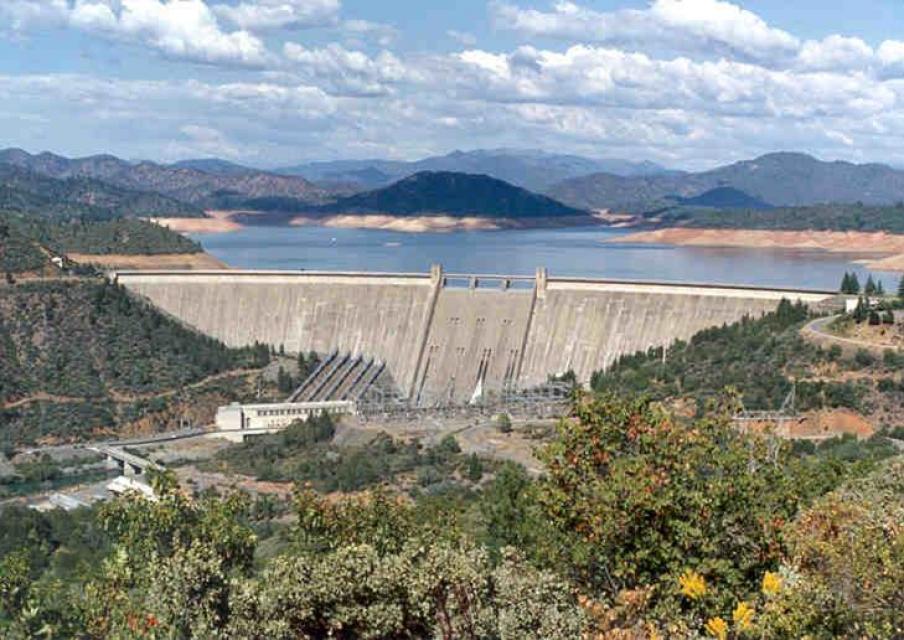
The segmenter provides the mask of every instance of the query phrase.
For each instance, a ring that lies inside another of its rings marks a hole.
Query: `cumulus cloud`
[[[720,0],[656,0],[646,9],[627,9],[608,12],[595,11],[566,0],[560,0],[554,4],[551,11],[525,9],[500,1],[491,5],[495,24],[500,28],[531,36],[545,36],[579,41],[632,46],[664,46],[673,50],[730,54],[738,55],[750,60],[772,60],[785,58],[796,53],[800,42],[795,36],[769,25],[757,15],[734,4]]]
[[[804,43],[798,55],[798,62],[802,68],[816,70],[844,70],[862,68],[873,64],[874,52],[872,48],[860,38],[843,36],[835,34],[818,41],[811,40]]]
[[[18,30],[44,25],[66,26],[126,43],[149,47],[168,57],[205,63],[256,66],[264,64],[267,57],[265,45],[259,38],[245,30],[227,31],[222,29],[210,7],[202,0],[7,0],[0,4],[0,17],[6,18],[11,28]]]
[[[263,31],[279,29],[292,29],[335,24],[341,5],[340,0],[252,0],[241,2],[237,5],[219,4],[214,6],[214,10],[217,14],[241,28],[251,31]]]
[[[348,50],[335,42],[322,48],[309,49],[297,43],[289,42],[284,45],[284,56],[294,64],[293,68],[306,77],[321,82],[330,92],[342,95],[375,96],[387,94],[393,85],[411,77],[408,69],[396,56],[387,51],[382,51],[373,58],[359,51]]]
[[[473,35],[440,29],[438,49],[455,39],[463,48],[453,54],[393,52],[397,34],[393,26],[340,15],[340,0],[0,0],[0,31],[25,32],[40,25],[69,28],[114,42],[140,46],[172,59],[230,66],[229,76],[193,67],[190,80],[156,82],[86,76],[0,76],[0,125],[5,125],[9,144],[48,139],[44,146],[61,149],[52,136],[80,138],[83,148],[100,140],[118,140],[122,155],[221,155],[229,157],[296,160],[299,148],[316,157],[328,149],[347,155],[418,156],[462,146],[463,139],[487,146],[534,146],[597,154],[599,149],[683,165],[731,160],[782,147],[853,158],[859,153],[904,163],[904,148],[897,132],[904,131],[904,41],[889,40],[874,46],[860,38],[836,34],[817,39],[800,39],[727,0],[651,0],[646,8],[598,11],[564,0],[542,9],[520,8],[505,0],[490,7],[496,26],[533,38],[533,45],[505,48],[477,47]],[[309,40],[290,30],[321,25],[327,27]]]
[[[695,109],[705,113],[740,116],[797,118],[836,113],[862,116],[894,107],[897,99],[896,91],[879,81],[865,77],[823,73],[797,73],[771,69],[747,63],[725,60],[696,62],[685,58],[662,60],[610,48],[576,45],[561,53],[522,46],[510,54],[499,54],[478,50],[465,51],[457,56],[458,62],[471,73],[458,74],[458,90],[471,96],[502,102],[532,102],[554,104],[594,105],[638,109],[663,109],[679,105],[684,109]]]

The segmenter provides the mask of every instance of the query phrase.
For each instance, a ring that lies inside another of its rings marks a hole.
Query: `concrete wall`
[[[528,288],[443,286],[444,276],[436,268],[429,274],[350,274],[293,272],[121,272],[113,275],[130,290],[149,299],[153,304],[201,331],[236,347],[260,341],[292,351],[347,352],[384,359],[402,392],[424,404],[451,399],[459,402],[469,400],[480,380],[484,391],[498,391],[509,383],[523,387],[543,383],[549,375],[574,370],[580,381],[587,382],[594,371],[609,365],[621,355],[689,338],[701,329],[733,322],[747,315],[758,316],[775,308],[783,297],[821,305],[833,296],[829,293],[725,287],[550,278],[541,270]]]
[[[610,366],[619,356],[659,346],[666,346],[678,339],[686,340],[703,329],[737,321],[747,315],[756,317],[775,309],[782,298],[802,297],[808,302],[820,302],[824,295],[743,289],[645,284],[630,284],[550,279],[545,294],[537,298],[521,376],[523,384],[534,384],[544,381],[549,373],[563,373],[572,369],[581,381],[588,381],[594,371]]]
[[[418,372],[417,385],[413,397],[424,402],[441,401],[449,398],[466,399],[473,395],[480,379],[485,391],[499,391],[505,383],[515,379],[531,310],[533,292],[528,290],[470,289],[457,289],[443,288],[439,295],[427,337],[425,358]]]
[[[154,305],[203,333],[218,338],[230,346],[246,346],[258,341],[277,346],[284,345],[287,351],[329,353],[334,350],[371,356],[384,361],[399,383],[408,386],[414,368],[434,285],[428,275],[400,276],[242,272],[170,273],[129,272],[117,274],[118,280],[132,291],[150,300]]]

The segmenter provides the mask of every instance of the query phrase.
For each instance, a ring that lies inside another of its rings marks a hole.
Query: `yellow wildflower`
[[[763,577],[761,589],[764,594],[770,596],[778,594],[782,588],[782,578],[777,573],[771,572],[766,572]]]
[[[695,600],[700,598],[706,593],[707,589],[705,580],[702,575],[694,571],[688,570],[683,573],[679,578],[679,583],[683,594],[688,597]]]
[[[754,609],[747,602],[739,602],[734,610],[732,615],[734,624],[742,631],[748,630],[753,627]]]
[[[711,619],[705,624],[705,629],[710,635],[718,640],[726,640],[728,633],[728,624],[720,617],[716,617]]]

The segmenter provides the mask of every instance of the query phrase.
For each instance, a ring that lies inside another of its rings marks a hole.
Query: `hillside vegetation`
[[[334,203],[320,208],[321,212],[338,213],[374,214],[378,213],[407,216],[414,215],[444,214],[454,216],[472,216],[519,219],[528,218],[583,217],[587,213],[562,204],[550,198],[536,194],[488,176],[446,172],[422,172],[399,181],[388,187],[340,199]]]
[[[0,519],[0,632],[13,639],[34,637],[39,631],[52,637],[303,640],[308,638],[490,640],[605,638],[620,639],[864,638],[877,640],[897,637],[904,628],[901,586],[904,582],[904,461],[847,463],[830,457],[793,455],[789,447],[734,430],[726,416],[731,404],[713,405],[707,417],[683,421],[645,399],[579,396],[571,419],[560,422],[555,439],[539,451],[548,473],[534,481],[515,465],[504,465],[476,491],[426,494],[405,502],[380,490],[356,496],[322,496],[300,486],[290,501],[234,493],[189,495],[168,474],[153,477],[156,501],[130,495],[95,510],[62,516],[39,514]],[[303,440],[323,433],[313,425],[293,435]]]
[[[218,373],[266,364],[269,358],[266,348],[237,350],[187,329],[127,294],[122,288],[106,282],[74,281],[70,282],[37,282],[0,287],[0,406],[7,407],[0,412],[0,442],[23,443],[50,436],[62,439],[88,436],[95,430],[111,430],[152,411],[166,408],[153,396],[184,387]]]
[[[93,220],[107,220],[120,217],[200,217],[205,214],[196,207],[152,191],[150,186],[137,185],[133,188],[122,187],[88,177],[76,177],[57,179],[27,169],[0,163],[0,211],[21,212],[48,218],[67,219],[78,217]]]
[[[722,209],[706,209],[695,207],[681,207],[652,212],[663,224],[705,228],[740,229],[849,231],[868,232],[881,231],[904,234],[904,203],[891,206],[868,206],[861,204],[831,204],[763,210],[743,209],[729,211]]]
[[[758,410],[778,410],[794,384],[796,391],[796,407],[802,411],[827,408],[847,408],[866,414],[890,415],[899,422],[888,427],[904,426],[904,417],[899,410],[904,404],[904,359],[891,355],[883,359],[864,353],[851,360],[843,359],[840,350],[824,350],[804,340],[798,331],[809,316],[806,307],[783,300],[777,311],[757,319],[747,318],[735,324],[703,330],[687,342],[679,341],[666,349],[658,348],[621,357],[610,369],[594,373],[591,384],[595,390],[620,393],[643,393],[660,400],[693,399],[701,411],[707,398],[715,397],[728,385],[741,392],[746,408]]]
[[[121,254],[130,255],[192,254],[204,251],[201,246],[185,237],[156,224],[140,220],[122,218],[102,221],[89,221],[82,219],[67,221],[48,220],[29,215],[5,213],[0,212],[0,273],[15,274],[44,271],[50,274],[60,274],[60,269],[50,263],[50,257],[73,253],[101,255]]]

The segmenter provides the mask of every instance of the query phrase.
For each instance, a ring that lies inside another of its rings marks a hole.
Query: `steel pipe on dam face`
[[[545,382],[548,376],[573,370],[580,381],[587,382],[594,371],[611,365],[619,356],[689,338],[700,330],[774,310],[782,298],[819,305],[832,299],[833,293],[733,287],[551,278],[540,268],[536,278],[445,275],[437,265],[427,274],[334,273],[239,271],[191,272],[118,272],[110,275],[125,287],[181,321],[234,347],[259,341],[291,351],[327,353],[337,350],[384,360],[403,394],[422,404],[443,401],[465,402],[477,391],[497,391],[507,386],[526,387]]]

